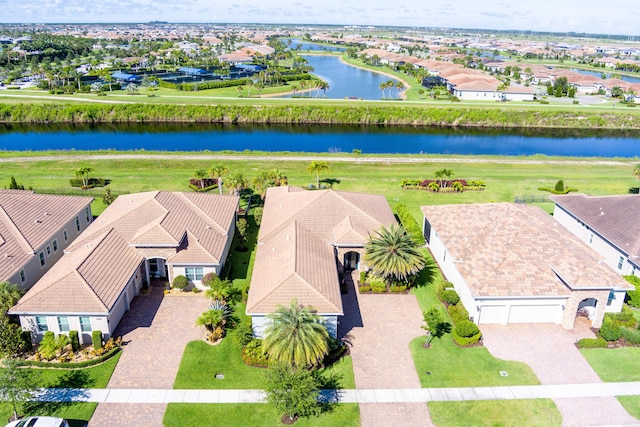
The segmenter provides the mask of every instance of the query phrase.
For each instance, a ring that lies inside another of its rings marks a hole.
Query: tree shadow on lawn
[[[416,278],[415,285],[416,287],[420,287],[427,286],[433,284],[438,276],[439,270],[438,266],[429,255],[426,259],[425,267],[419,272]]]

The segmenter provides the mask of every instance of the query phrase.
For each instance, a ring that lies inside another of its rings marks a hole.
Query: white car
[[[6,425],[5,427],[70,427],[67,421],[61,418],[44,416],[39,416],[37,417],[30,417],[20,420],[14,421]]]

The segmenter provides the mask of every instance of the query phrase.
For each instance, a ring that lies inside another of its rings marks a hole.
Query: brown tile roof
[[[89,197],[36,194],[31,191],[17,190],[0,190],[0,282],[12,276],[33,257],[35,251],[50,241],[53,235],[58,232],[80,212],[83,208],[88,207],[93,199]]]
[[[273,187],[268,189],[261,226],[258,238],[259,242],[247,306],[247,314],[262,314],[272,312],[280,305],[286,305],[295,297],[301,304],[312,306],[322,314],[342,314],[342,309],[334,250],[334,246],[363,246],[371,231],[379,229],[382,225],[389,226],[396,221],[384,196],[328,190],[308,191],[293,187]]]
[[[568,295],[572,289],[628,289],[630,284],[599,262],[599,255],[571,234],[542,210],[536,207],[509,203],[491,203],[491,204],[423,206],[422,211],[444,244],[473,295],[477,297],[488,296],[497,297],[522,296],[526,297]]]
[[[597,196],[575,195],[560,195],[551,197],[553,201],[616,246],[622,251],[631,256],[640,256],[640,195]]]
[[[285,305],[294,298],[303,306],[311,306],[321,313],[343,314],[343,312],[334,252],[332,247],[323,242],[301,224],[294,221],[267,242],[260,246],[257,252],[254,267],[254,273],[247,303],[247,313],[256,314],[264,314],[273,312],[281,305]]]
[[[124,289],[124,286],[144,259],[118,235],[114,228],[107,232],[65,254],[60,261],[53,266],[27,293],[11,310],[11,314],[33,313],[108,313]]]
[[[217,263],[222,258],[228,238],[227,234],[234,220],[239,197],[210,194],[161,192],[160,191],[119,196],[78,238],[65,252],[65,254],[19,302],[13,309],[11,313],[107,313],[113,306],[130,278],[144,259],[136,250],[135,246],[148,247],[158,246],[175,248],[176,254],[169,258],[169,262]]]

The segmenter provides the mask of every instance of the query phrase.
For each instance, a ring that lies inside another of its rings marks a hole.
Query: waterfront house
[[[21,290],[28,290],[62,257],[63,252],[92,221],[91,204],[93,198],[89,197],[37,194],[32,191],[18,190],[0,190],[0,281],[6,281],[18,285]]]
[[[10,310],[10,314],[18,315],[23,329],[31,331],[35,342],[47,331],[63,333],[73,330],[79,331],[83,343],[91,342],[91,331],[100,330],[106,339],[110,337],[135,296],[154,279],[169,283],[178,275],[185,275],[193,286],[202,287],[201,280],[206,273],[220,274],[226,260],[234,233],[238,197],[214,194],[165,192],[154,191],[120,196],[89,226],[67,250],[59,262],[33,286],[21,300]]]
[[[452,283],[474,322],[480,324],[555,323],[572,330],[577,314],[586,314],[590,319],[593,327],[600,328],[605,312],[620,312],[627,291],[633,286],[600,262],[601,256],[566,230],[563,226],[538,207],[511,203],[490,203],[466,205],[423,206],[424,221],[423,230],[429,248],[447,280]]]

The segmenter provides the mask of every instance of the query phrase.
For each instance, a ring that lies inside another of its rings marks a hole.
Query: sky
[[[540,31],[640,35],[640,8],[637,0],[545,0],[523,1],[488,0],[406,0],[397,2],[388,0],[163,0],[0,0],[0,23],[148,22],[153,20],[173,22],[306,24],[367,25],[379,25],[421,27],[474,28],[506,30]]]

